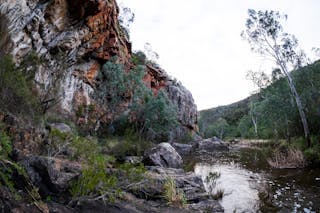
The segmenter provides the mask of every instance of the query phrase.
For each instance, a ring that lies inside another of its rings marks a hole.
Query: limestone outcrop
[[[36,55],[41,59],[35,74],[35,78],[44,104],[54,113],[58,112],[67,118],[72,119],[78,124],[88,123],[91,119],[99,119],[103,122],[110,122],[110,117],[106,111],[106,107],[98,103],[93,95],[97,85],[96,78],[101,69],[102,65],[112,57],[117,56],[117,60],[124,65],[125,71],[129,71],[133,65],[130,60],[132,56],[131,44],[118,20],[119,9],[115,0],[20,0],[16,1],[0,1],[0,12],[1,18],[0,23],[1,29],[7,28],[8,34],[7,42],[0,42],[0,48],[13,56],[14,60],[18,64],[31,53]],[[173,138],[180,138],[191,132],[193,133],[197,131],[198,114],[191,93],[180,84],[175,82],[160,68],[153,65],[148,65],[144,81],[156,94],[159,89],[163,89],[168,93],[168,97],[178,106],[178,119],[181,125],[173,131]],[[93,106],[91,112],[76,116],[83,107],[87,108]],[[124,112],[128,103],[116,109]]]

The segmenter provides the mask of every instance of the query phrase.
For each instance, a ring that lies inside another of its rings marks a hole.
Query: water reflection
[[[214,194],[217,190],[224,190],[224,195],[220,203],[224,208],[226,212],[258,212],[259,208],[259,190],[260,186],[256,183],[261,183],[262,177],[259,175],[243,168],[238,165],[233,163],[216,165],[212,166],[212,165],[201,163],[195,164],[195,173],[201,175],[206,189],[209,193],[212,190]],[[215,182],[215,185],[212,181],[208,181],[207,177],[212,173],[220,173],[220,175]]]
[[[311,213],[320,212],[320,168],[292,169],[273,169],[269,167],[265,158],[259,149],[246,148],[240,147],[241,148],[234,147],[231,151],[223,153],[199,153],[186,160],[190,169],[193,168],[197,174],[201,175],[207,191],[215,193],[219,189],[224,190],[224,198],[220,201],[226,212],[278,212],[282,213],[293,212],[304,212]],[[215,184],[204,181],[211,172],[220,172],[221,176],[216,180]]]

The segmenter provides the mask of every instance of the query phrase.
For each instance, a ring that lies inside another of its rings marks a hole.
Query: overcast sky
[[[244,28],[248,9],[264,10],[269,9],[276,10],[288,14],[288,19],[284,25],[286,31],[296,35],[302,48],[309,54],[312,47],[320,47],[320,0],[191,0],[117,0],[135,13],[135,19],[130,28],[130,35],[134,50],[143,50],[146,42],[150,43],[152,47],[160,56],[158,62],[170,75],[175,77],[183,83],[192,93],[199,110],[232,103],[246,97],[256,89],[250,81],[246,80],[245,75],[248,70],[258,71],[263,70],[270,73],[273,65],[250,51],[248,43],[240,38],[240,33]]]

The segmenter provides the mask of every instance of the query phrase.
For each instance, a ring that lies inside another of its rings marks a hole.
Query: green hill
[[[270,77],[270,83],[266,88],[262,88],[258,93],[238,102],[229,105],[216,107],[211,109],[200,111],[200,131],[206,137],[211,137],[215,135],[229,138],[234,137],[257,138],[277,138],[290,140],[290,138],[303,136],[303,131],[298,112],[294,99],[291,94],[286,78],[278,75],[274,75]],[[296,70],[291,73],[302,102],[308,121],[310,130],[312,135],[319,135],[320,123],[320,61],[317,61],[309,65]]]

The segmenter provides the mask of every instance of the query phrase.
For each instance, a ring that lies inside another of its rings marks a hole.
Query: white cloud
[[[266,69],[270,72],[272,65],[250,52],[248,44],[241,40],[240,33],[244,26],[248,8],[278,10],[288,14],[288,20],[285,26],[289,33],[295,34],[306,51],[315,46],[320,47],[320,20],[319,16],[320,0],[307,0],[303,1],[295,0],[261,0],[257,1],[249,0],[174,0],[118,0],[132,9],[136,17],[130,31],[134,49],[142,49],[146,42],[150,42],[153,48],[160,56],[160,64],[168,73],[181,81],[192,93],[199,109],[209,108],[219,105],[231,103],[246,97],[254,90],[252,83],[245,79],[245,75],[248,70]]]

